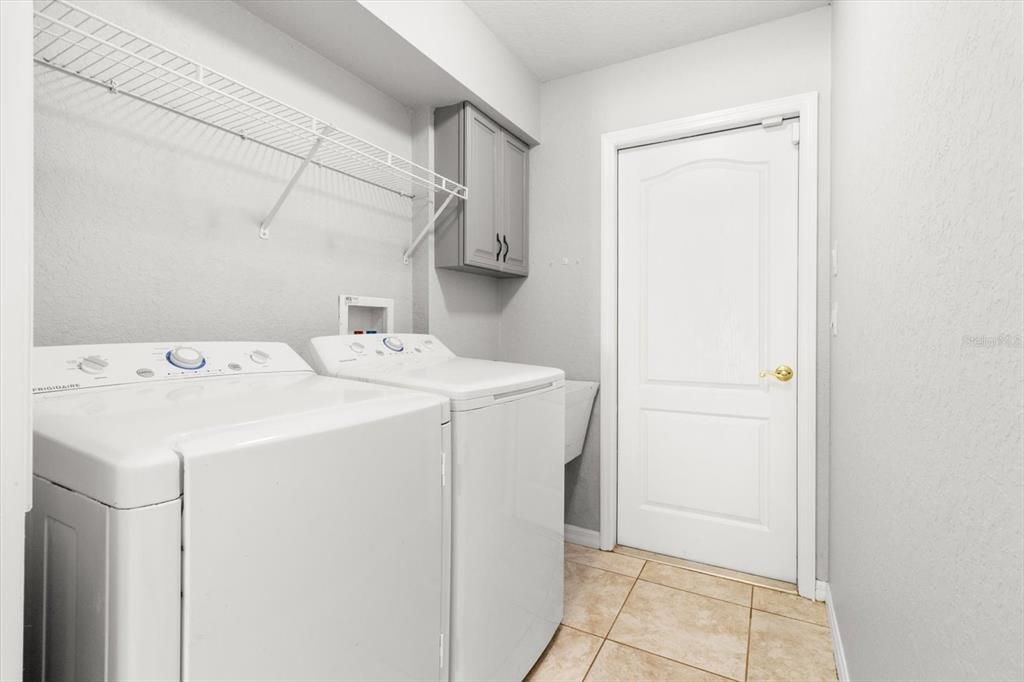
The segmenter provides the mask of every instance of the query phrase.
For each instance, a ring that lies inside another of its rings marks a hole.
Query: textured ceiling
[[[513,53],[543,82],[645,55],[809,10],[827,4],[828,0],[465,0],[467,4]]]

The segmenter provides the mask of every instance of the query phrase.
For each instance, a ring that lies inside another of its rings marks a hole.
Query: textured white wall
[[[287,156],[38,66],[36,82],[36,343],[40,345],[166,339],[283,339],[302,351],[309,337],[337,332],[337,294],[350,293],[394,297],[398,329],[411,328],[411,268],[403,264],[400,255],[410,236],[410,201],[326,170],[309,168],[276,219],[269,242],[257,239],[256,227],[300,162]],[[411,149],[411,115],[402,105],[273,29],[234,3],[190,2],[88,2],[85,7],[374,142],[407,157]]]
[[[502,306],[499,291],[500,282],[496,279],[470,273],[437,269],[432,268],[430,286],[430,332],[438,337],[456,353],[462,356],[487,359],[501,359],[501,340],[500,335]]]
[[[541,91],[542,144],[531,151],[530,214],[531,275],[527,280],[501,283],[505,306],[501,324],[503,359],[561,367],[574,379],[599,380],[600,363],[600,137],[603,133],[810,91],[820,92],[821,164],[820,217],[823,273],[827,272],[828,231],[829,8],[825,7],[770,23],[544,84]],[[598,529],[599,416],[595,410],[584,454],[567,467],[567,522],[587,528]],[[828,275],[823,274],[819,318],[823,323],[819,355],[819,548],[822,559],[826,548],[827,476],[828,336]],[[824,576],[826,565],[819,563],[819,578]]]
[[[914,2],[837,2],[833,8],[833,231],[839,245],[839,272],[832,289],[839,306],[839,333],[832,352],[831,589],[852,679],[1024,680],[1022,657],[1022,422],[1024,395],[1021,337],[1024,332],[1024,173],[1022,91],[1024,76],[1024,5],[1019,2]]]

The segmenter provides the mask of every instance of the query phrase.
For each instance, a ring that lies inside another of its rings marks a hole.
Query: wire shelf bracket
[[[436,210],[427,224],[420,232],[414,240],[412,240],[409,246],[403,253],[403,261],[406,265],[410,263],[412,255],[422,241],[434,228],[437,220],[456,196],[453,194],[448,194],[440,207]]]
[[[448,195],[445,201],[468,198],[467,187],[224,75],[64,0],[36,0],[34,14],[34,62],[104,87],[112,93],[129,96],[291,156],[302,161],[299,169],[292,177],[278,201],[259,225],[259,236],[267,238],[270,225],[310,162],[411,200],[415,188]],[[403,255],[406,261],[415,247],[411,246]]]
[[[286,186],[281,195],[271,210],[266,217],[259,225],[259,237],[262,239],[269,239],[269,228],[281,207],[284,203],[299,179],[318,152],[323,142],[323,138],[318,138],[314,143],[298,168]]]

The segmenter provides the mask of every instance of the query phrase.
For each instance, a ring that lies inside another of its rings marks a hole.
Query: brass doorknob
[[[774,371],[768,370],[762,370],[759,374],[761,378],[771,376],[782,382],[786,382],[792,379],[794,373],[791,367],[784,365],[779,365]]]

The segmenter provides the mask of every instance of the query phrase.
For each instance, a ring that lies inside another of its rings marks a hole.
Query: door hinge
[[[446,487],[446,454],[443,450],[441,453],[441,481],[442,487]]]
[[[762,120],[761,123],[762,127],[766,129],[780,126],[783,124],[784,120],[782,116],[777,116]]]
[[[794,121],[792,131],[792,144],[798,146],[800,143],[800,125],[799,120]]]

